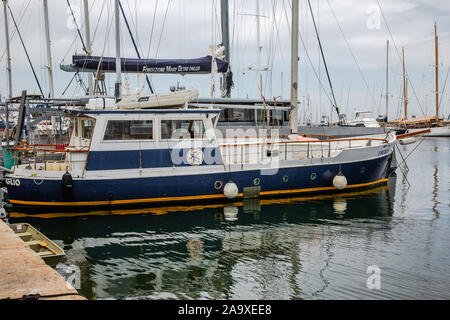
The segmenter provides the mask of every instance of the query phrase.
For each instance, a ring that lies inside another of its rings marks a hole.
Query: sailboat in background
[[[425,133],[424,136],[429,137],[450,137],[450,122],[439,118],[439,107],[440,103],[439,98],[439,80],[438,73],[439,65],[438,44],[437,27],[435,22],[434,26],[435,36],[435,115],[433,116],[415,117],[411,119],[408,119],[407,108],[408,101],[407,96],[407,80],[405,75],[404,51],[402,48],[403,60],[403,78],[404,86],[403,84],[404,92],[404,118],[388,121],[387,126],[392,128],[397,127],[404,128],[410,133],[422,131],[425,129],[429,129],[430,133]]]

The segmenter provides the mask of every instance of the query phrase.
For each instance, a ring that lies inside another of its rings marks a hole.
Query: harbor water
[[[450,138],[428,138],[411,145],[400,146],[396,156],[399,163],[405,157],[409,170],[405,176],[406,169],[402,164],[387,186],[337,195],[311,196],[240,202],[229,205],[218,204],[88,212],[39,214],[31,215],[25,212],[11,212],[10,223],[28,222],[62,247],[67,255],[66,266],[73,266],[77,269],[78,291],[88,299],[373,299],[450,299]],[[378,280],[372,281],[375,274]]]

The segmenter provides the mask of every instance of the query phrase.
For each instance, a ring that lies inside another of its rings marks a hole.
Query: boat
[[[54,267],[65,258],[65,251],[56,244],[28,223],[17,223],[8,225],[15,233],[18,236],[38,255],[44,260],[47,265]]]
[[[353,126],[363,127],[374,128],[379,128],[381,127],[378,121],[375,119],[369,116],[373,113],[369,111],[356,111],[355,119],[347,121],[348,125]]]
[[[230,129],[237,131],[241,129],[247,130],[252,129],[256,130],[273,129],[279,130],[280,134],[288,135],[291,130],[289,123],[290,101],[286,100],[266,99],[267,100],[255,99],[223,98],[209,99],[211,98],[198,98],[188,104],[191,108],[212,106],[223,110],[218,120],[218,124],[217,128],[225,134]],[[322,120],[321,125],[298,125],[298,131],[305,135],[318,136],[327,136],[343,138],[348,137],[365,136],[375,134],[381,134],[385,133],[384,128],[378,127],[350,125],[332,125],[326,120]]]
[[[416,142],[425,135],[430,133],[430,129],[422,129],[414,132],[407,132],[402,134],[396,133],[397,137],[397,140],[400,145],[407,145],[412,144]]]
[[[399,119],[394,120],[387,122],[388,127],[392,129],[401,128],[406,129],[408,133],[420,132],[422,130],[429,129],[428,133],[424,134],[424,137],[450,137],[450,123],[439,117],[439,105],[440,107],[439,93],[438,68],[439,70],[438,49],[438,45],[437,26],[435,22],[434,26],[435,36],[435,93],[435,116],[430,116],[416,117],[414,116],[410,119],[408,119],[407,112],[408,99],[407,98],[407,83],[405,75],[405,70],[404,49],[402,49],[403,71],[403,83],[404,111],[404,117]]]
[[[44,207],[86,207],[176,202],[231,200],[249,197],[266,197],[312,192],[331,192],[379,185],[386,182],[396,138],[394,133],[346,139],[295,139],[291,136],[236,137],[228,139],[217,134],[214,123],[220,113],[221,109],[143,109],[127,110],[114,108],[102,110],[65,110],[73,123],[73,129],[69,145],[61,152],[66,155],[63,161],[36,161],[22,158],[35,155],[40,146],[21,146],[17,150],[22,160],[20,165],[16,163],[5,177],[10,202],[15,206]]]
[[[448,125],[437,126],[435,127],[430,127],[430,132],[423,135],[426,137],[450,137],[450,125],[446,124]],[[415,128],[413,129],[408,129],[408,132],[417,132],[424,129],[420,128]]]
[[[238,199],[289,196],[295,194],[341,192],[385,184],[390,173],[396,139],[395,132],[341,139],[330,137],[318,139],[303,136],[298,130],[298,47],[293,36],[291,50],[291,94],[289,118],[290,131],[287,136],[275,131],[256,132],[252,135],[233,134],[225,138],[216,127],[222,108],[204,107],[190,108],[188,103],[176,108],[156,108],[122,109],[120,103],[91,103],[100,107],[80,109],[67,106],[59,109],[72,121],[72,131],[69,143],[63,150],[54,150],[65,155],[64,160],[48,162],[34,158],[41,146],[32,144],[15,146],[19,159],[5,177],[10,203],[14,206],[25,206],[33,208],[63,208],[142,205],[169,203],[212,201],[234,201]],[[298,35],[298,0],[293,0],[292,35]],[[116,71],[116,102],[121,100],[121,72],[119,67]],[[120,29],[116,28],[116,60],[120,60]],[[119,20],[119,2],[115,0],[115,20]]]
[[[119,109],[138,109],[155,108],[184,106],[188,102],[192,101],[198,97],[199,93],[197,89],[193,88],[177,90],[172,87],[172,91],[168,93],[160,93],[148,95],[140,96],[142,95],[135,95],[125,96],[121,101],[116,104]]]
[[[419,136],[412,136],[414,137],[409,137],[401,139],[399,139],[399,144],[403,145],[407,145],[412,144],[418,141],[419,140]]]

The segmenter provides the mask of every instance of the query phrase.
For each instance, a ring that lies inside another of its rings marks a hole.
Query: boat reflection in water
[[[213,204],[201,206],[184,206],[69,213],[55,213],[27,215],[19,212],[11,212],[11,222],[28,221],[50,238],[63,245],[67,255],[66,265],[77,265],[81,270],[80,292],[89,299],[104,298],[159,299],[275,299],[320,298],[329,285],[326,272],[337,272],[330,269],[330,262],[342,254],[345,259],[361,258],[360,248],[369,246],[375,231],[389,232],[394,188],[390,186],[383,186],[373,189],[344,194],[264,200],[249,199],[231,204]],[[348,241],[341,237],[341,232],[352,233]],[[340,252],[345,249],[354,251],[350,254]],[[364,268],[361,277],[366,277]],[[334,296],[329,291],[328,298]]]

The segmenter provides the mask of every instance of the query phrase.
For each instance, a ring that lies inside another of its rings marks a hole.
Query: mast
[[[405,66],[404,51],[404,47],[402,47],[402,55],[403,73],[403,85],[404,93],[403,91],[404,101],[404,113],[405,119],[403,120],[407,120],[407,103],[408,105],[407,96],[407,85],[405,71]]]
[[[90,35],[90,30],[89,11],[88,0],[83,0],[84,13],[85,25],[85,29],[86,47],[87,55],[91,55],[92,53]],[[90,73],[88,73],[88,94],[91,95],[93,94],[93,81],[92,77]]]
[[[299,0],[292,0],[292,21],[291,44],[291,87],[290,118],[289,118],[291,133],[296,134],[298,133],[298,42],[299,20]]]
[[[387,47],[386,64],[386,101],[386,120],[388,117],[388,113],[389,93],[388,85],[389,65],[389,40],[387,40]]]
[[[9,37],[8,19],[7,6],[7,0],[3,0],[4,13],[5,27],[6,48],[7,54],[7,62],[8,82],[8,97],[12,99],[12,83],[11,62],[10,48]]]
[[[50,98],[54,97],[53,77],[52,70],[52,61],[51,50],[50,33],[49,28],[48,7],[48,2],[47,0],[43,0],[44,19],[45,31],[46,44],[47,58],[47,66],[49,81],[49,92]]]
[[[119,0],[115,0],[115,20],[116,52],[116,74],[115,93],[116,101],[120,101],[121,99],[121,67],[120,36],[120,23]]]
[[[436,93],[435,91],[436,98],[436,102],[435,100],[436,106],[436,112],[435,116],[437,125],[439,117],[438,111],[439,113],[439,101],[438,74],[438,41],[437,30],[436,21],[434,25],[435,35],[435,64],[436,62],[435,69],[435,79]]]
[[[259,4],[259,0],[256,0],[256,18],[257,38],[257,45],[258,49],[257,56],[257,62],[258,86],[260,97],[261,99],[262,97],[262,84],[261,63],[261,55],[262,47],[260,43],[260,17]]]
[[[229,4],[228,0],[221,0],[221,21],[222,39],[222,43],[225,49],[224,52],[224,61],[228,62],[229,64],[230,60],[230,56],[229,27]],[[223,87],[227,87],[226,82],[227,84],[227,75],[223,73]],[[227,90],[226,95],[227,98],[231,97],[231,93],[230,90]]]

